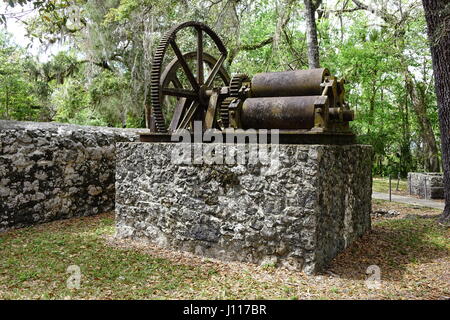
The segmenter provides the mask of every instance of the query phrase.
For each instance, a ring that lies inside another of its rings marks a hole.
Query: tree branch
[[[241,45],[230,50],[229,53],[227,60],[227,61],[230,65],[234,59],[239,52],[242,51],[249,51],[256,50],[265,46],[269,44],[272,44],[274,40],[274,36],[271,36],[258,43],[253,44]]]
[[[392,14],[390,14],[384,10],[379,10],[376,8],[366,4],[358,0],[352,0],[352,1],[357,7],[359,9],[365,10],[370,12],[384,20],[385,22],[389,23],[396,24],[397,20]]]

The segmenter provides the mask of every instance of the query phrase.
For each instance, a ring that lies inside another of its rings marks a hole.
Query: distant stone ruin
[[[416,195],[421,198],[430,199],[444,199],[443,173],[421,173],[409,172],[408,175],[408,189],[411,195]]]

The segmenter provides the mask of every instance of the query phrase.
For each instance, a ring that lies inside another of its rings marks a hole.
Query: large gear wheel
[[[178,25],[169,30],[161,39],[154,56],[151,72],[151,87],[150,94],[152,109],[152,115],[154,119],[156,131],[163,133],[168,131],[163,111],[163,100],[165,95],[187,98],[189,102],[185,105],[191,110],[184,110],[182,123],[188,122],[194,115],[195,111],[202,103],[200,96],[201,90],[211,89],[214,80],[217,74],[221,74],[222,79],[227,78],[222,75],[225,73],[222,65],[227,55],[227,51],[221,40],[216,33],[203,23],[190,21]],[[192,88],[164,88],[162,85],[162,70],[164,57],[169,46],[171,46],[182,69]],[[190,27],[195,28],[197,32],[197,77],[194,76],[187,63],[176,42],[176,35],[179,30]],[[206,80],[204,79],[203,66],[203,34],[207,34],[212,40],[218,49],[221,55],[212,68]]]

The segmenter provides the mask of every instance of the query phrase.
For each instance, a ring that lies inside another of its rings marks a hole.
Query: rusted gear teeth
[[[230,96],[233,97],[239,97],[240,94],[239,91],[241,89],[243,82],[248,81],[249,81],[249,77],[245,74],[238,74],[233,76],[230,82]]]
[[[151,71],[150,82],[151,88],[150,93],[151,99],[152,111],[155,121],[156,132],[167,132],[167,131],[162,110],[161,102],[160,85],[161,69],[165,52],[168,46],[171,33],[168,33],[161,38],[158,48],[157,48],[153,58],[153,63]]]
[[[237,98],[243,98],[239,96],[241,95],[240,90],[244,81],[249,81],[249,77],[245,74],[238,74],[233,76],[230,82],[229,89],[230,87],[230,96],[223,100],[220,106],[220,117],[222,121],[224,128],[228,128],[230,123],[229,118],[229,105]]]
[[[220,106],[220,111],[219,116],[220,114],[220,119],[222,120],[222,124],[224,128],[228,128],[229,126],[229,106],[233,100],[234,101],[236,98],[234,97],[226,97],[222,102]]]

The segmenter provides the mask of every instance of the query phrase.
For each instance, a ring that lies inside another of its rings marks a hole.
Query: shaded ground
[[[436,223],[435,218],[439,210],[419,208],[400,204],[374,200],[373,209],[391,209],[399,211],[400,215],[393,219],[380,218],[373,221],[373,230],[351,246],[331,263],[328,271],[316,276],[307,276],[299,272],[278,268],[241,263],[229,263],[197,257],[186,253],[174,252],[135,242],[113,240],[114,226],[112,214],[54,222],[0,234],[0,298],[5,299],[229,299],[450,299],[450,230]],[[82,275],[80,289],[67,289],[66,282],[70,274],[66,272],[69,265],[80,265]],[[369,265],[377,265],[381,272],[381,289],[368,289],[365,281],[368,277],[366,271]]]

